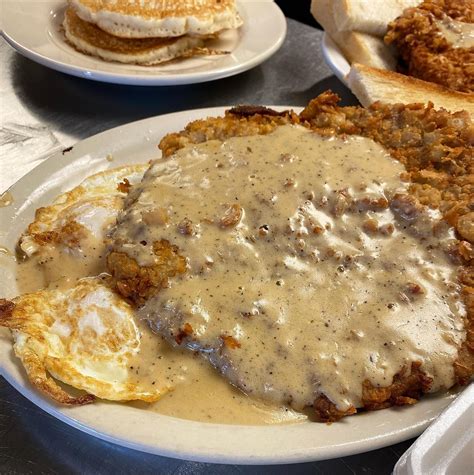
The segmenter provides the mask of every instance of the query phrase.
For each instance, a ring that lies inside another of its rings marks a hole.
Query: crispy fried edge
[[[101,184],[99,180],[110,175],[115,174],[117,178],[117,195],[125,195],[129,190],[123,191],[118,187],[123,180],[132,174],[138,173],[142,171],[145,172],[147,167],[146,165],[137,164],[118,167],[96,173],[88,177],[71,190],[60,195],[54,200],[52,204],[45,207],[41,207],[36,210],[34,221],[28,226],[27,231],[22,237],[29,235],[41,234],[43,231],[40,226],[42,221],[49,222],[52,216],[57,214],[61,211],[77,201],[85,195],[91,194],[91,196],[95,196],[94,188],[100,188]]]
[[[254,106],[240,106],[227,110],[224,117],[212,117],[205,119],[193,121],[187,125],[183,131],[166,135],[160,142],[159,147],[166,158],[178,150],[189,144],[196,143],[201,143],[210,140],[224,140],[235,136],[264,135],[270,133],[279,125],[292,124],[297,124],[300,122],[297,114],[291,111],[278,112],[264,107]]]
[[[166,287],[168,283],[168,279],[186,271],[186,259],[179,254],[177,247],[172,245],[166,240],[153,242],[152,248],[155,255],[159,260],[154,266],[140,267],[135,260],[123,252],[111,251],[107,256],[107,266],[112,272],[114,281],[116,288],[120,295],[129,301],[137,305],[142,305],[149,298],[155,294],[162,288]]]
[[[98,398],[114,401],[121,401],[138,400],[146,402],[155,402],[173,388],[165,386],[154,392],[143,392],[137,391],[133,384],[125,383],[123,390],[117,391],[115,387],[111,392],[113,384],[96,380],[82,374],[72,366],[60,359],[46,355],[43,359],[32,349],[27,344],[23,344],[21,350],[14,344],[14,353],[21,361],[29,379],[33,385],[59,403],[66,405],[82,405],[92,403]],[[22,316],[22,301],[16,303],[5,299],[0,299],[0,325],[8,328],[13,332],[19,332],[29,339],[43,340],[43,336],[31,333],[28,329],[28,324]],[[64,382],[77,389],[84,390],[87,394],[75,397],[61,388],[53,378]],[[91,380],[94,380],[94,394],[88,393],[87,387]],[[80,384],[68,383],[72,375]],[[15,314],[17,308],[21,314]],[[125,396],[132,393],[133,397]],[[32,309],[29,304],[26,308]],[[61,375],[67,374],[67,378]]]
[[[440,33],[432,18],[442,18],[444,14],[456,20],[474,22],[474,8],[469,0],[426,0],[419,5],[405,10],[403,14],[389,24],[387,33],[384,40],[388,45],[393,45],[397,50],[399,56],[398,65],[400,71],[424,80],[440,84],[451,89],[466,93],[474,93],[474,80],[472,76],[472,60],[474,56],[473,48],[454,48]]]
[[[56,401],[62,404],[75,406],[89,404],[95,401],[95,397],[91,394],[87,394],[76,397],[72,396],[62,389],[52,378],[48,376],[45,368],[38,356],[33,351],[27,350],[21,357],[17,354],[23,364],[29,380],[35,387]],[[13,331],[21,329],[21,324],[15,319],[14,315],[15,303],[5,299],[0,299],[0,325],[8,328]]]

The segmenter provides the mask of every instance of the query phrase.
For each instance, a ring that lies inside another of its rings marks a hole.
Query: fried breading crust
[[[419,398],[430,389],[432,383],[432,379],[426,376],[420,369],[421,363],[413,362],[409,371],[407,367],[394,376],[392,384],[387,387],[374,387],[368,380],[364,381],[362,391],[362,398],[365,410],[379,410],[394,406],[412,405],[416,403]],[[316,419],[321,422],[333,422],[349,415],[355,414],[357,411],[354,407],[350,407],[347,411],[340,411],[336,407],[326,396],[321,395],[314,402],[313,407],[315,411]]]
[[[277,126],[291,123],[295,124],[300,122],[298,115],[291,111],[287,111],[280,113],[267,108],[255,106],[240,106],[225,112],[225,118],[219,117],[217,118],[213,117],[189,123],[182,132],[169,134],[161,140],[159,147],[165,157],[172,155],[175,151],[185,146],[190,143],[201,143],[212,139],[223,140],[231,137],[255,135],[263,135],[272,132]]]
[[[467,93],[474,92],[474,48],[454,48],[440,33],[435,21],[440,20],[446,15],[456,20],[474,24],[474,8],[472,0],[427,0],[417,7],[408,9],[399,17],[388,25],[388,31],[384,41],[388,44],[395,46],[399,55],[400,72],[428,81],[438,83],[451,89]]]
[[[140,305],[162,288],[167,286],[169,278],[181,273],[184,273],[186,269],[186,261],[184,257],[179,255],[177,247],[171,245],[166,239],[153,243],[153,251],[156,257],[156,264],[152,267],[140,267],[135,260],[131,258],[125,253],[112,251],[107,257],[107,267],[113,271],[113,275],[116,287],[120,294],[133,303]]]
[[[80,241],[87,233],[87,232],[83,225],[73,220],[69,221],[57,231],[47,231],[39,233],[35,233],[31,234],[34,241],[40,245],[53,244],[62,244],[71,248],[78,247]]]
[[[461,217],[474,210],[473,198],[474,194],[474,126],[468,112],[449,113],[443,110],[436,111],[432,104],[388,105],[376,103],[367,109],[359,107],[338,107],[338,97],[330,93],[325,93],[309,103],[300,115],[300,120],[313,129],[325,134],[340,134],[361,135],[370,138],[384,146],[394,158],[402,162],[407,171],[405,178],[412,183],[411,190],[421,203],[441,210],[449,223],[455,227],[462,238],[470,240],[469,226]]]
[[[474,210],[474,127],[467,112],[449,113],[443,110],[434,110],[433,104],[389,105],[376,103],[367,109],[359,107],[338,107],[339,97],[329,91],[312,100],[299,116],[293,112],[277,113],[262,109],[235,108],[226,111],[225,116],[190,122],[183,131],[165,136],[158,145],[166,157],[187,145],[201,143],[212,139],[224,140],[231,137],[271,133],[278,125],[299,124],[324,135],[361,135],[370,138],[386,147],[393,157],[403,163],[407,170],[405,178],[411,181],[411,191],[421,203],[440,209],[445,217],[455,228],[461,240],[453,252],[453,257],[460,265],[460,281],[467,310],[466,339],[459,351],[459,356],[454,366],[457,382],[466,384],[474,372],[474,256],[471,218]],[[367,380],[363,387],[363,409],[374,410],[396,405],[412,404],[424,393],[429,391],[431,381],[420,369],[421,363],[416,361],[396,375],[391,385],[386,388],[373,387]],[[159,290],[172,274],[158,274],[150,280],[156,269],[141,268],[129,255],[112,252],[109,256],[109,269],[116,280],[119,292],[139,305]],[[331,422],[358,411],[354,407],[341,412],[326,396],[322,395],[315,400],[313,406],[318,420]],[[123,290],[124,268],[126,289]]]

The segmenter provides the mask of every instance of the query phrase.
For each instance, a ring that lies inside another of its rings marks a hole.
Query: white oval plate
[[[322,42],[322,50],[324,58],[329,67],[333,71],[337,78],[347,86],[346,77],[350,70],[350,64],[347,60],[338,46],[327,33],[324,32]]]
[[[397,408],[357,415],[330,425],[307,422],[282,425],[258,426],[228,425],[196,422],[170,417],[120,404],[99,401],[91,405],[70,408],[58,405],[31,387],[21,366],[13,355],[10,334],[5,330],[0,330],[0,370],[2,375],[23,395],[50,414],[68,424],[96,437],[124,446],[155,454],[199,461],[227,463],[262,464],[304,462],[344,456],[368,451],[400,442],[420,434],[426,427],[454,397],[455,392],[426,398],[413,407]],[[69,152],[54,155],[25,176],[10,189],[14,204],[0,209],[0,248],[14,250],[19,236],[33,218],[35,209],[48,204],[60,193],[72,188],[92,173],[130,163],[145,162],[159,156],[158,143],[164,134],[182,129],[189,121],[210,116],[222,115],[225,107],[181,112],[147,119],[109,130],[80,142]],[[0,251],[0,297],[13,297],[17,292],[15,280],[15,263],[13,257]],[[112,163],[106,159],[110,153],[113,158]]]
[[[238,30],[229,30],[223,33],[219,39],[210,44],[211,48],[231,53],[217,56],[204,56],[179,60],[156,66],[129,65],[109,62],[80,53],[66,42],[60,30],[66,3],[64,0],[2,0],[2,33],[7,42],[23,55],[43,65],[67,74],[99,81],[132,85],[178,85],[209,81],[237,74],[252,68],[266,60],[280,48],[286,36],[286,20],[281,10],[272,0],[238,0],[238,8],[244,22],[243,26]]]

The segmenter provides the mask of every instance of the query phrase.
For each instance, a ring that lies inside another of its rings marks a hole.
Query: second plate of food
[[[67,2],[63,0],[33,1],[25,1],[19,2],[6,0],[2,6],[2,33],[7,42],[23,55],[43,65],[62,72],[87,79],[120,84],[139,85],[177,85],[204,82],[234,75],[252,68],[266,60],[280,48],[286,36],[286,20],[278,6],[271,0],[256,1],[242,0],[237,2],[238,12],[243,22],[241,28],[225,30],[215,39],[205,44],[213,54],[200,54],[196,56],[178,59],[153,66],[146,66],[108,61],[79,52],[66,40],[63,25]]]
[[[57,418],[91,435],[128,447],[156,454],[210,462],[255,464],[301,462],[343,456],[367,451],[399,442],[418,435],[456,395],[455,391],[426,397],[414,406],[357,414],[330,425],[310,421],[305,416],[286,409],[271,409],[243,395],[207,367],[203,370],[195,367],[197,359],[190,354],[181,362],[172,351],[169,355],[170,366],[177,364],[184,373],[195,371],[206,376],[192,384],[190,394],[177,389],[149,407],[145,403],[121,404],[98,400],[89,405],[70,407],[55,403],[31,386],[19,361],[13,353],[10,334],[2,328],[0,342],[1,374],[27,398]],[[4,252],[0,253],[0,268],[4,285],[2,297],[11,298],[19,293],[18,266],[13,252],[21,235],[35,216],[35,210],[50,204],[56,196],[63,194],[55,206],[36,215],[37,229],[29,228],[30,232],[41,233],[56,215],[66,220],[64,212],[67,207],[86,226],[96,229],[98,220],[103,219],[112,208],[100,201],[106,193],[112,207],[131,184],[136,183],[145,168],[116,171],[109,170],[126,165],[144,164],[158,155],[156,146],[164,135],[181,130],[192,120],[222,115],[224,107],[177,113],[148,119],[107,131],[76,144],[73,149],[52,157],[26,176],[10,189],[11,204],[0,210],[0,243]],[[50,296],[57,298],[59,307],[76,313],[75,294],[53,293],[33,303],[49,307],[55,304]],[[91,337],[86,328],[93,327],[96,335],[103,335],[106,329],[91,312],[86,312],[79,323],[87,339]],[[71,335],[68,322],[55,324],[51,344],[56,341],[59,334],[65,342]],[[120,374],[119,361],[91,374],[110,378],[110,373]],[[112,297],[94,291],[88,305],[98,298],[102,299],[95,311],[108,307],[104,302]],[[29,242],[25,239],[21,244],[24,252],[34,252],[43,241]],[[91,174],[102,172],[71,194],[63,195]],[[29,346],[21,339],[16,356],[24,356]],[[32,267],[30,272],[23,272],[23,284],[28,286],[35,271]],[[49,386],[56,391],[56,396],[66,397],[57,386]],[[55,374],[59,376],[66,368],[56,365]],[[61,239],[61,233],[54,233],[45,237]],[[77,358],[71,364],[84,364],[84,360]],[[85,198],[88,192],[92,198],[86,206]],[[152,215],[149,219],[160,220],[162,215]],[[188,158],[198,160],[201,156],[192,154]],[[283,160],[295,160],[288,153]],[[75,229],[63,229],[66,236]],[[133,367],[138,376],[143,369]],[[102,211],[94,215],[97,204]],[[207,187],[205,179],[200,186]],[[129,334],[132,345],[134,336]],[[75,345],[75,352],[82,347]],[[123,332],[116,337],[124,338]]]

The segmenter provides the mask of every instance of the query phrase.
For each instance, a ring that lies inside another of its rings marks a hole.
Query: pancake
[[[81,18],[86,21],[95,24],[105,31],[116,36],[126,38],[173,37],[189,34],[196,35],[210,35],[225,29],[238,28],[243,22],[238,14],[234,0],[188,0],[182,1],[174,0],[151,0],[147,1],[121,0],[112,1],[96,0],[70,0],[70,4]]]
[[[191,54],[194,48],[202,47],[205,41],[205,37],[191,36],[184,36],[164,38],[124,39],[111,35],[95,25],[81,19],[72,8],[67,8],[63,24],[66,38],[76,49],[87,54],[101,58],[107,61],[113,61],[122,63],[146,65],[153,65]]]

